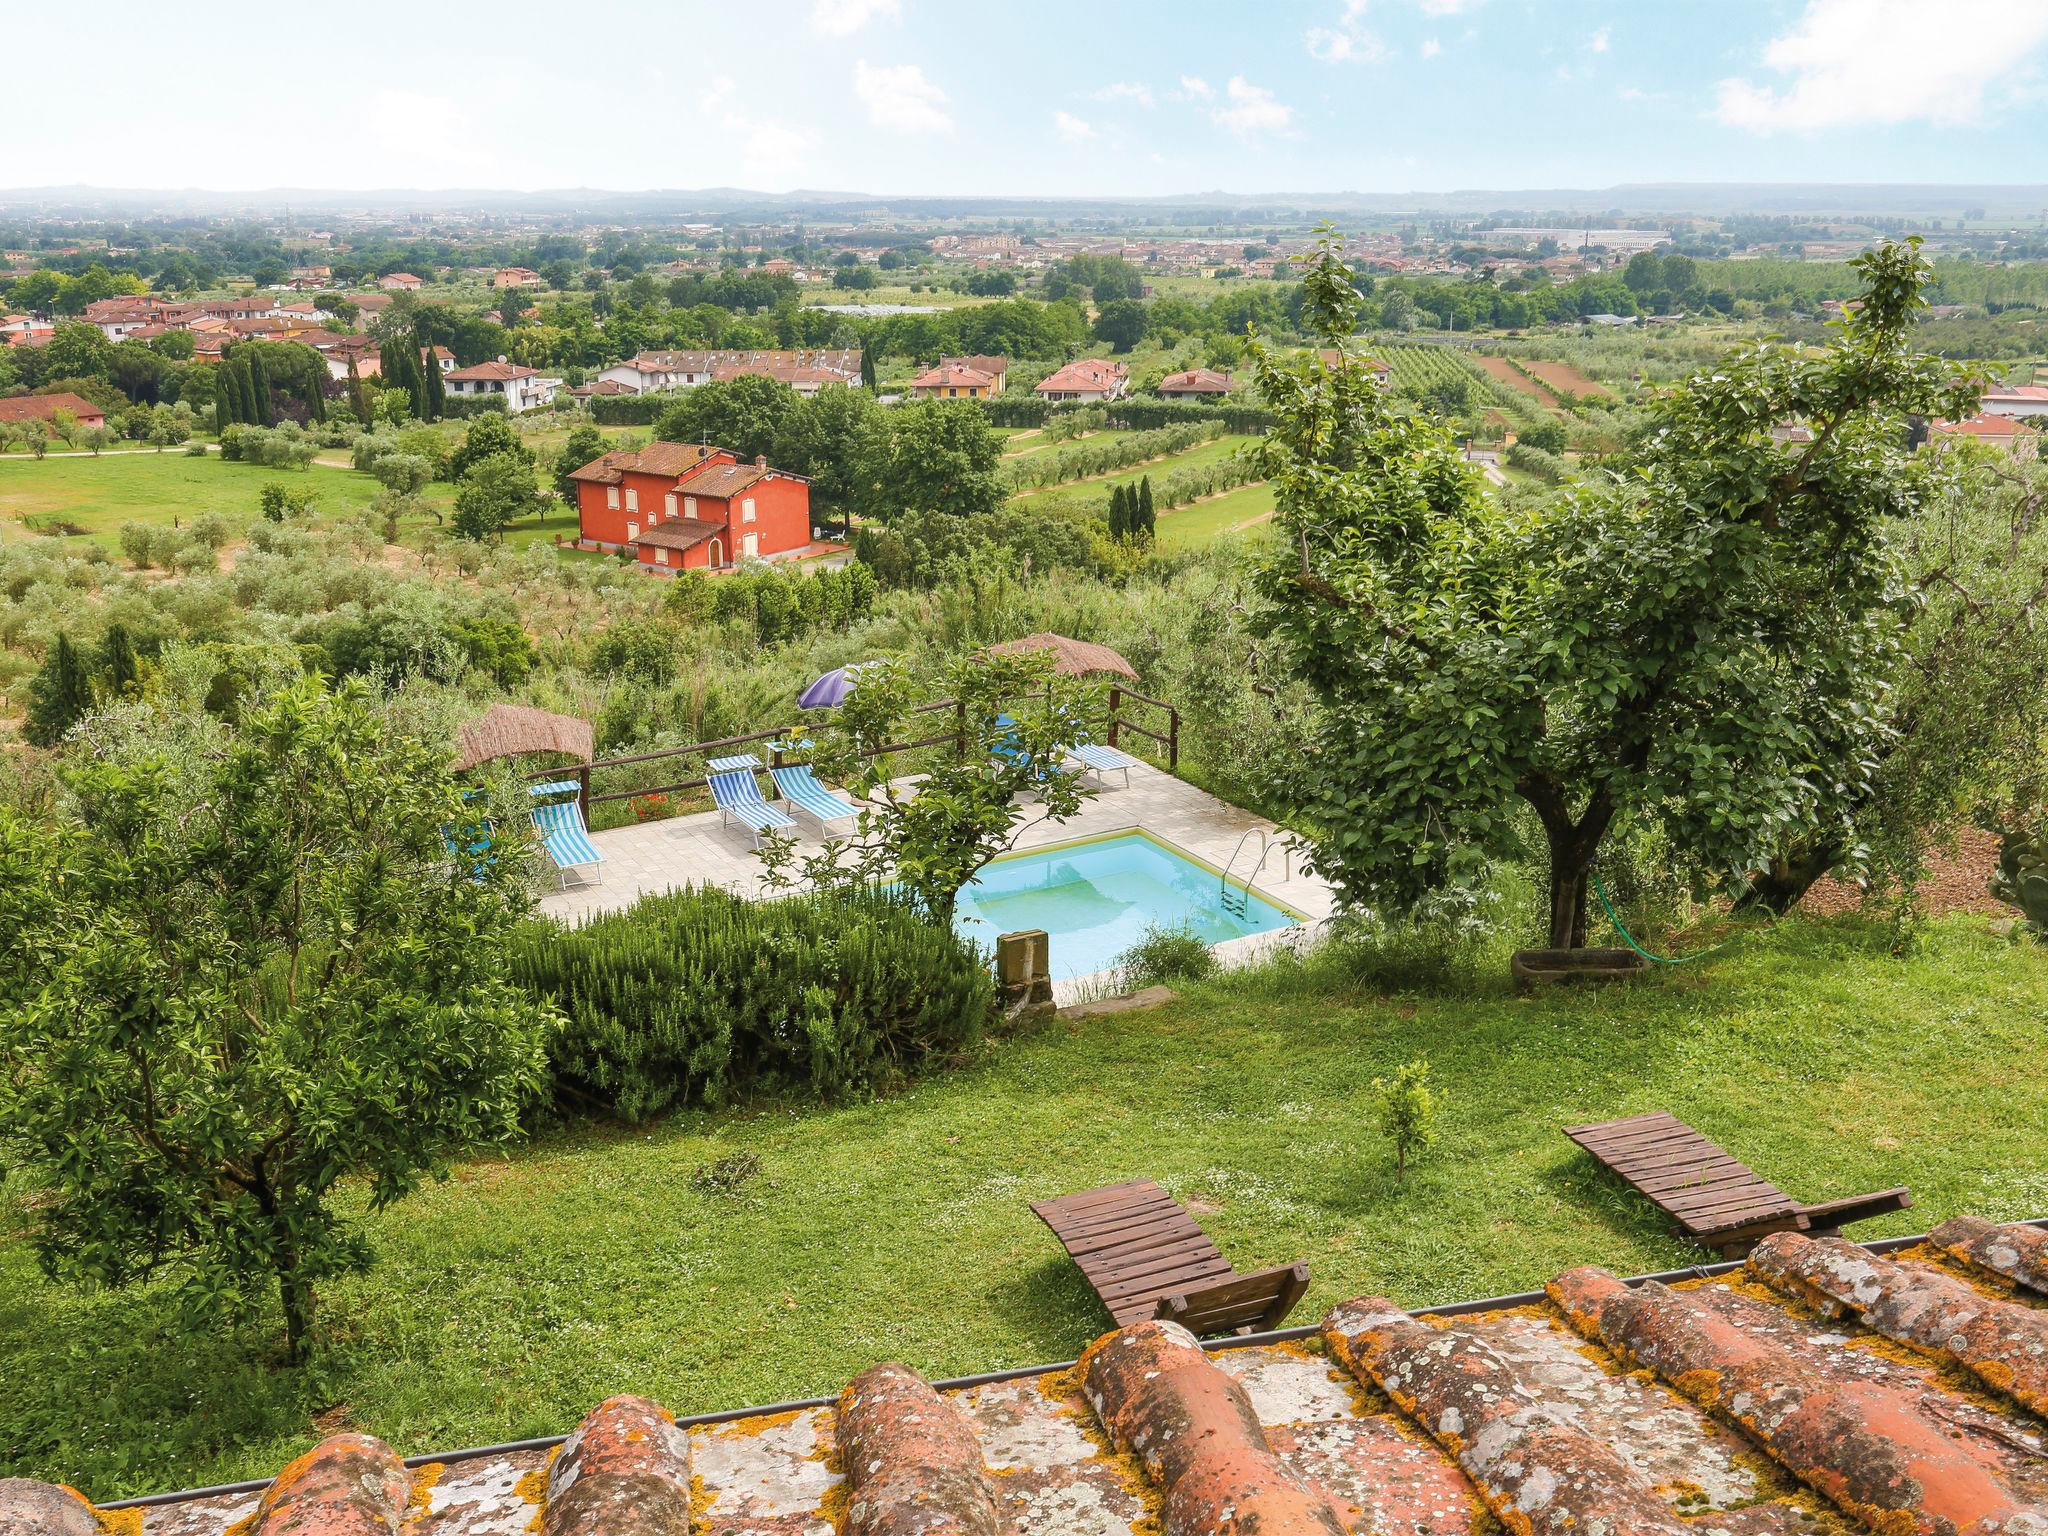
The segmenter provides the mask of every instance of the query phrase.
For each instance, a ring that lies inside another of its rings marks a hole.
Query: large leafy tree
[[[69,779],[76,811],[52,825],[0,808],[0,1150],[39,1190],[29,1213],[37,1255],[51,1276],[117,1284],[172,1273],[197,1308],[278,1287],[291,1354],[306,1353],[320,1282],[368,1262],[366,1243],[331,1199],[340,1180],[359,1177],[376,1208],[401,1198],[458,1147],[513,1136],[522,1102],[541,1082],[547,1014],[503,978],[502,947],[526,907],[513,857],[449,859],[442,828],[469,819],[434,750],[387,729],[364,693],[301,682],[254,712],[238,734],[185,732],[176,751],[103,736],[83,743]]]
[[[802,409],[803,400],[790,385],[766,376],[750,374],[702,385],[690,390],[660,415],[654,436],[664,441],[707,443],[732,450],[744,459],[771,453],[784,426]]]
[[[984,409],[974,400],[917,400],[875,415],[862,426],[853,449],[856,481],[852,488],[855,510],[884,522],[905,512],[930,512],[962,515],[996,511],[1005,501],[1006,491],[1000,474],[1001,443]]]
[[[1619,819],[1659,828],[1688,875],[1732,881],[1763,860],[1787,829],[1825,821],[1869,792],[1905,598],[1886,529],[1918,508],[1925,481],[1904,446],[1903,413],[1957,410],[1964,395],[1948,367],[1912,353],[1907,341],[1927,270],[1915,246],[1903,244],[1861,258],[1865,302],[1823,357],[1770,342],[1742,350],[1658,403],[1656,428],[1625,464],[1523,513],[1496,509],[1439,427],[1396,416],[1357,366],[1253,348],[1261,388],[1279,419],[1261,448],[1286,536],[1262,573],[1272,626],[1323,709],[1295,783],[1320,867],[1353,906],[1411,911],[1445,888],[1477,882],[1495,858],[1518,849],[1517,818],[1533,814],[1549,857],[1548,939],[1554,947],[1583,946],[1593,861]],[[1326,235],[1304,274],[1304,321],[1325,346],[1342,348],[1362,304],[1335,237]],[[1769,431],[1786,418],[1810,424],[1812,441],[1787,449]]]

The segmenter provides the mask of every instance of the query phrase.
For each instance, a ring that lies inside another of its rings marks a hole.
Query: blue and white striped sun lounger
[[[1079,763],[1083,772],[1094,774],[1098,781],[1106,784],[1106,774],[1119,771],[1124,777],[1124,787],[1129,788],[1129,769],[1139,765],[1139,760],[1115,748],[1084,742],[1078,742],[1068,749],[1068,759]]]
[[[792,816],[763,800],[755,774],[760,765],[758,757],[747,754],[709,760],[708,784],[724,824],[736,822],[750,829],[756,849],[760,844],[760,835],[765,829],[796,826]]]
[[[594,871],[597,882],[601,884],[603,856],[590,841],[575,797],[578,789],[577,781],[555,781],[531,786],[529,792],[538,802],[544,797],[559,797],[548,803],[537,803],[532,810],[532,819],[547,852],[557,867],[559,880],[565,889],[568,883],[567,875],[571,869],[588,868]]]
[[[829,788],[817,780],[809,763],[771,767],[770,772],[779,790],[791,806],[816,820],[822,833],[828,823],[856,818],[861,808],[841,792]]]

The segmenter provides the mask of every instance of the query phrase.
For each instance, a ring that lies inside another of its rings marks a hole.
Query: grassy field
[[[1014,503],[1079,487],[1086,487],[1106,495],[1111,487],[1120,484],[1135,484],[1146,476],[1158,479],[1178,468],[1210,464],[1230,456],[1254,440],[1250,435],[1229,434],[1184,451],[1094,477],[1020,491],[1011,498]],[[1110,434],[1099,434],[1087,440],[1094,442]]]
[[[22,1195],[0,1208],[0,1472],[64,1478],[99,1498],[267,1474],[329,1429],[370,1428],[407,1453],[565,1430],[606,1394],[644,1391],[680,1413],[833,1392],[866,1363],[897,1358],[935,1376],[1071,1357],[1106,1326],[1105,1316],[1025,1202],[1143,1174],[1196,1205],[1206,1229],[1243,1269],[1304,1258],[1315,1274],[1301,1322],[1338,1300],[1377,1291],[1411,1305],[1525,1289],[1579,1262],[1633,1273],[1702,1259],[1557,1133],[1561,1125],[1669,1106],[1807,1200],[1909,1183],[1916,1209],[1857,1229],[1863,1237],[1919,1230],[1959,1211],[2006,1219],[2048,1213],[2041,1131],[2048,1098],[2038,1022],[2048,1009],[2048,951],[1957,917],[1895,959],[1889,929],[1795,919],[1713,961],[1622,990],[1512,996],[1498,951],[1468,970],[1395,969],[1334,954],[1208,984],[1156,1011],[1051,1024],[876,1102],[679,1115],[651,1128],[553,1132],[507,1157],[473,1157],[444,1182],[367,1221],[377,1266],[325,1292],[330,1344],[306,1374],[274,1368],[275,1321],[194,1339],[176,1330],[164,1290],[86,1293],[42,1281],[23,1238]],[[1421,1055],[1444,1096],[1440,1144],[1400,1182],[1373,1124],[1372,1079]],[[763,1171],[730,1197],[698,1191],[691,1171],[738,1150],[757,1154]]]
[[[1158,514],[1156,537],[1161,548],[1170,549],[1204,544],[1228,537],[1243,537],[1258,530],[1246,527],[1274,511],[1274,494],[1268,483],[1260,482],[1233,490],[1215,498]]]

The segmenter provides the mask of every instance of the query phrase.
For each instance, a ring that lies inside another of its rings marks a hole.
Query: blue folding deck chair
[[[816,779],[813,769],[809,763],[794,763],[770,767],[770,773],[779,790],[792,807],[817,820],[822,836],[829,822],[856,819],[862,808],[841,792],[829,788]],[[810,742],[770,743],[775,750],[798,750],[810,746]]]
[[[1082,772],[1093,774],[1106,788],[1106,774],[1113,772],[1122,772],[1124,787],[1129,788],[1129,769],[1140,764],[1140,760],[1118,749],[1084,741],[1076,741],[1067,751],[1068,760],[1078,764]]]
[[[709,760],[708,784],[724,825],[736,821],[750,829],[755,848],[759,848],[761,831],[771,828],[795,827],[796,823],[787,813],[764,801],[754,772],[760,767],[759,759],[750,753]]]
[[[529,792],[536,802],[531,814],[534,825],[541,836],[545,849],[557,867],[559,882],[566,888],[570,869],[588,868],[594,871],[597,883],[603,884],[602,870],[603,856],[591,842],[583,822],[577,799],[578,782],[556,781],[530,786]],[[544,801],[542,797],[562,797]]]

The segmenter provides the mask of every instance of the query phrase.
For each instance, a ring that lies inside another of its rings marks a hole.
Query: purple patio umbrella
[[[804,709],[836,707],[843,703],[857,681],[859,673],[873,663],[859,663],[829,671],[809,685],[799,696],[798,705]]]

